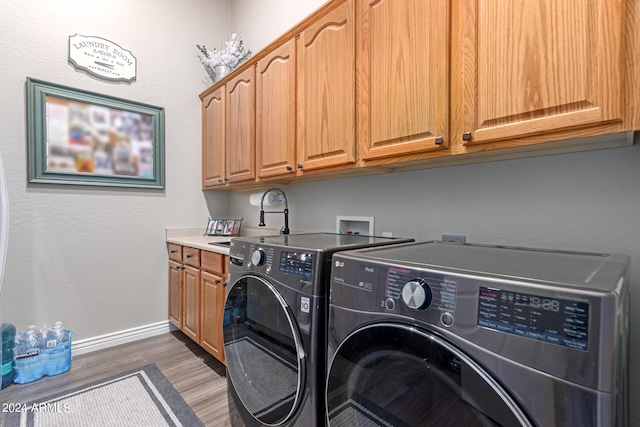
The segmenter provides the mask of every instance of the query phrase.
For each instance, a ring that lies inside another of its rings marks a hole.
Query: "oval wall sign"
[[[98,37],[75,34],[69,37],[69,60],[75,67],[86,71],[98,77],[110,80],[133,81],[136,77],[137,61],[134,55],[130,51],[123,48],[117,44],[105,39]]]

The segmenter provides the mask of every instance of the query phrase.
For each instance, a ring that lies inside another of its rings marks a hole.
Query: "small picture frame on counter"
[[[234,236],[238,235],[241,227],[242,219],[215,219],[209,218],[205,233],[205,235],[214,236]]]
[[[207,227],[206,230],[205,235],[214,235],[216,234],[217,226],[217,220],[215,219],[211,219],[211,217],[208,221]]]

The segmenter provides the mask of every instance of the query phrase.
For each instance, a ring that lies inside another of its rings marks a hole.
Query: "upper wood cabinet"
[[[436,156],[438,162],[467,162],[535,152],[592,148],[597,144],[577,138],[638,129],[640,119],[638,58],[639,0],[531,0],[331,0],[200,96],[203,103],[203,188],[244,188],[267,182],[358,167],[360,173],[419,168]]]
[[[226,100],[226,90],[224,85],[202,99],[202,185],[203,189],[210,188],[214,188],[225,184],[225,169],[226,129],[225,122]]]
[[[467,146],[572,128],[585,127],[621,120],[623,116],[621,109],[623,75],[624,1],[595,0],[529,1],[464,0],[461,5],[458,25],[461,67],[461,87],[460,91],[463,119],[462,136]]]
[[[256,150],[258,178],[296,174],[296,75],[295,39],[291,40],[268,54],[257,63],[256,78],[257,82],[256,99]]]
[[[297,83],[298,137],[297,166],[304,171],[334,167],[343,167],[355,164],[355,39],[354,0],[349,0],[330,11],[301,32],[297,40]]]
[[[255,66],[251,66],[226,83],[227,108],[226,113],[226,182],[231,183],[255,180]]]
[[[360,152],[363,161],[393,156],[436,150],[447,147],[449,143],[449,73],[450,2],[439,0],[358,0],[357,38],[358,60],[357,74],[358,94],[358,123]]]

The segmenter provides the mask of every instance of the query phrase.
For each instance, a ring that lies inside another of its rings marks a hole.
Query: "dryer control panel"
[[[499,288],[501,282],[480,276],[462,275],[455,272],[439,271],[353,259],[337,255],[332,271],[331,303],[358,310],[398,315],[435,325],[466,335],[477,329],[511,335],[581,351],[589,351],[589,345],[592,304],[588,299],[566,296],[554,289],[536,293],[535,285],[511,283]]]
[[[523,337],[560,345],[584,351],[588,350],[589,304],[585,302],[574,301],[500,289],[481,286],[479,290],[478,301],[478,326]]]
[[[338,254],[333,264],[331,293],[332,303],[342,304],[355,310],[372,311],[405,316],[448,328],[453,327],[459,315],[468,317],[468,309],[460,305],[459,293],[460,289],[459,278],[454,275],[396,266],[386,266],[375,263],[354,261],[348,259],[342,260],[342,256]]]
[[[392,303],[388,300],[393,300],[393,304],[400,300],[412,310],[425,310],[431,307],[437,310],[454,312],[456,308],[457,280],[442,275],[419,273],[413,272],[407,269],[391,267],[387,270],[386,279],[386,292],[387,305]]]

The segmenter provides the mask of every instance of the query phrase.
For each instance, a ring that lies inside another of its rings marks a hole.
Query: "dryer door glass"
[[[333,426],[359,425],[400,426],[524,426],[531,425],[525,416],[506,392],[479,366],[468,357],[450,344],[431,334],[401,325],[384,324],[363,328],[348,337],[339,347],[331,363],[327,386],[327,409],[329,424]]]
[[[228,293],[225,309],[225,318],[223,322],[224,346],[228,374],[244,408],[261,423],[268,425],[278,425],[286,421],[294,412],[299,403],[304,383],[304,375],[303,366],[300,359],[304,354],[295,321],[283,298],[271,284],[261,278],[253,276],[244,276],[234,283]]]

